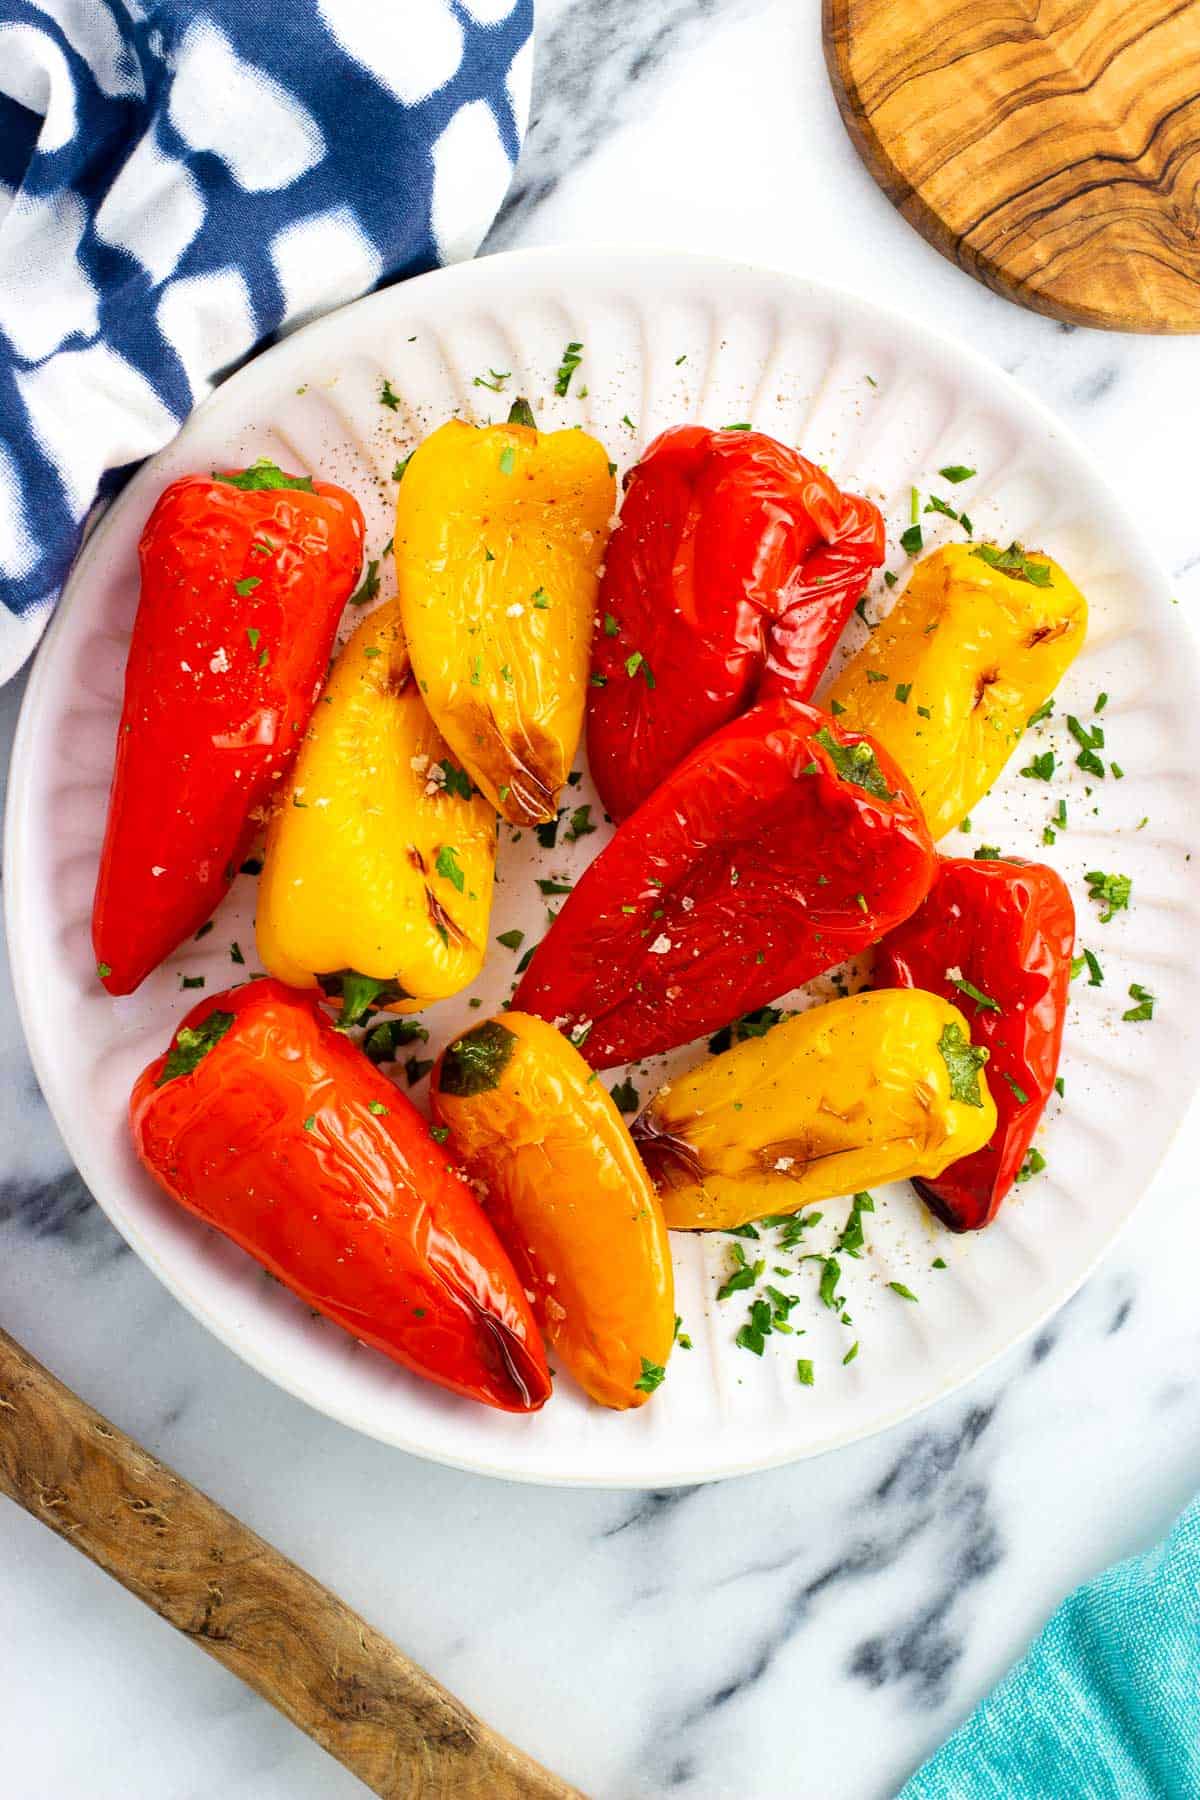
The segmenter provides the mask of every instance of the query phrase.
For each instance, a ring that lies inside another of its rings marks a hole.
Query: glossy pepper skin
[[[828,703],[841,707],[843,722],[871,734],[888,749],[912,781],[935,841],[957,825],[992,785],[1022,736],[1027,719],[1051,694],[1084,642],[1087,619],[1086,601],[1057,564],[1039,553],[1001,552],[994,546],[959,544],[940,549],[919,561],[897,606],[833,683]],[[989,565],[979,550],[1019,564],[1017,573]]]
[[[634,1126],[634,1136],[656,1181],[671,1228],[730,1229],[767,1215],[792,1213],[812,1204],[908,1176],[937,1176],[948,1163],[981,1147],[994,1131],[997,1111],[982,1070],[988,1052],[971,1044],[968,1022],[957,1008],[933,993],[899,990],[863,993],[814,1007],[706,1061],[661,1089]]]
[[[998,1114],[995,1131],[988,1142],[935,1176],[926,1174],[914,1183],[933,1211],[954,1231],[978,1230],[992,1221],[1019,1172],[1054,1083],[1060,1053],[1074,947],[1075,919],[1070,893],[1057,873],[1044,865],[1010,858],[995,860],[941,859],[937,881],[920,909],[885,939],[874,959],[877,987],[923,988],[955,1001],[970,1019],[973,1039],[989,1050],[988,1075]],[[964,993],[955,980],[970,982],[994,1007]]]
[[[616,833],[570,894],[517,989],[514,1004],[564,1026],[595,1068],[604,1068],[674,1047],[726,1024],[861,950],[916,909],[934,877],[935,857],[921,813],[903,776],[887,753],[809,704],[781,697],[761,704],[729,723],[690,753]]]
[[[288,792],[272,816],[258,898],[257,942],[266,971],[293,986],[342,991],[348,971],[384,984],[377,993],[358,985],[371,1004],[408,1012],[457,992],[479,974],[487,939],[496,845],[495,809],[472,786],[432,722],[414,678],[395,600],[365,618],[340,653],[297,760]]]
[[[399,489],[394,544],[399,597],[412,660],[427,705],[452,751],[503,817],[518,827],[555,817],[556,796],[569,774],[582,730],[598,576],[616,500],[605,448],[581,430],[539,434],[523,401],[513,411],[530,421],[478,428],[455,419],[436,430],[412,455]]]
[[[316,997],[261,979],[204,1001],[183,1020],[168,1054],[155,1059],[138,1079],[131,1098],[130,1119],[137,1155],[162,1188],[195,1216],[228,1236],[305,1302],[393,1360],[459,1395],[511,1412],[537,1411],[552,1391],[543,1349],[512,1265],[468,1186],[417,1111],[323,1015]]]
[[[667,1231],[652,1184],[612,1099],[571,1044],[544,1020],[512,1011],[473,1027],[444,1050],[431,1080],[434,1115],[450,1128],[449,1146],[482,1184],[486,1210],[514,1263],[548,1344],[593,1399],[610,1408],[642,1405],[661,1379],[674,1338],[673,1275]]]
[[[621,515],[607,552],[600,596],[601,623],[593,642],[593,685],[588,698],[588,761],[605,808],[617,820],[628,816],[696,744],[758,699],[782,693],[809,700],[855,603],[885,554],[884,524],[877,508],[863,498],[842,494],[829,476],[799,453],[763,434],[686,425],[662,432],[627,476]]]
[[[340,613],[357,580],[363,541],[363,518],[354,497],[332,485],[286,475],[263,462],[227,477],[187,476],[163,490],[140,540],[141,592],[129,651],[108,818],[93,908],[93,943],[100,979],[112,994],[131,993],[154,968],[207,920],[224,897],[295,756],[319,691]]]

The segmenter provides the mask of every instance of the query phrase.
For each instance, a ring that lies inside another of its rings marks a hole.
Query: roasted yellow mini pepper
[[[451,755],[425,707],[410,666],[397,602],[389,602],[364,620],[339,654],[295,766],[291,786],[271,819],[258,901],[257,943],[265,969],[294,988],[320,985],[342,996],[345,1016],[352,1021],[370,1004],[407,1012],[458,991],[479,973],[486,945],[496,846],[496,814]]]
[[[1087,602],[1058,565],[1040,553],[1026,554],[1020,546],[960,545],[942,548],[919,561],[897,606],[833,684],[828,703],[847,726],[873,734],[892,754],[915,786],[934,840],[959,824],[993,783],[1021,736],[1027,719],[1048,698],[1085,641]]]
[[[982,1071],[987,1051],[971,1045],[968,1024],[956,1007],[932,993],[911,989],[862,993],[806,1011],[704,1063],[661,1089],[634,1128],[634,1137],[657,1183],[670,1227],[731,1229],[766,1215],[792,1213],[806,1206],[904,1177],[932,1177],[989,1141],[998,1117]]]
[[[473,1028],[445,1049],[431,1080],[434,1115],[450,1130],[449,1147],[480,1183],[482,1201],[534,1304],[535,1315],[550,1345],[593,1399],[615,1409],[641,1405],[662,1381],[674,1336],[673,1272],[666,1226],[655,1191],[614,1102],[572,1044],[550,1024],[536,1017],[512,1011]]]
[[[529,421],[478,428],[456,419],[440,427],[413,454],[399,488],[394,541],[395,562],[404,624],[423,695],[442,733],[475,781],[506,819],[519,826],[554,818],[556,798],[571,769],[583,722],[598,577],[615,503],[615,487],[604,447],[578,429],[539,435],[526,404],[518,401],[512,416]]]

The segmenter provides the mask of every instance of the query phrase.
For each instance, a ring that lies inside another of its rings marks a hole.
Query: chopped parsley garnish
[[[975,468],[959,465],[949,465],[939,469],[939,474],[950,483],[957,485],[973,477],[977,472]]]
[[[473,386],[486,388],[495,393],[502,392],[504,382],[511,377],[511,371],[505,372],[499,372],[489,368],[486,376],[476,375],[473,379]]]
[[[726,431],[736,431],[740,432],[752,430],[752,424],[749,422],[735,422],[724,425],[722,429]]]
[[[383,382],[379,398],[379,403],[390,410],[395,411],[399,409],[400,398],[393,390],[389,380],[385,378]]]
[[[843,1357],[842,1362],[843,1366],[846,1366],[856,1359],[859,1352],[860,1345],[857,1339]]]
[[[1100,919],[1101,924],[1109,922],[1116,912],[1129,909],[1132,887],[1132,878],[1121,874],[1107,874],[1100,871],[1091,871],[1084,876],[1089,888],[1088,898],[1104,907]]]
[[[391,478],[394,482],[401,482],[412,459],[411,453],[406,457],[396,461],[393,467]]]
[[[641,1103],[639,1091],[629,1077],[625,1077],[611,1088],[611,1097],[621,1112],[632,1114],[637,1112]]]
[[[1019,1105],[1027,1105],[1029,1096],[1016,1080],[1006,1072],[1003,1072],[1003,1077],[1013,1094]]]
[[[302,1128],[307,1132],[314,1132],[316,1121],[316,1114],[310,1114],[304,1119]]]
[[[245,958],[239,944],[234,940],[230,946],[230,958],[233,963],[237,965],[244,965]]]
[[[1046,1168],[1047,1164],[1046,1159],[1040,1151],[1031,1147],[1021,1168],[1015,1178],[1018,1183],[1024,1183]]]
[[[442,758],[438,764],[444,775],[444,787],[447,794],[454,795],[469,800],[473,791],[471,780],[464,770],[447,758]]]
[[[400,1048],[416,1042],[428,1041],[429,1033],[426,1027],[415,1020],[393,1017],[375,1024],[362,1040],[362,1049],[372,1063],[377,1064],[395,1061]]]
[[[907,1301],[918,1303],[918,1297],[904,1284],[898,1281],[892,1281],[887,1284],[890,1290]]]
[[[752,1304],[748,1322],[739,1329],[735,1339],[737,1345],[761,1357],[765,1348],[765,1340],[773,1329],[770,1303],[765,1300],[755,1300]]]
[[[180,1076],[191,1073],[234,1024],[234,1013],[219,1010],[211,1012],[196,1028],[181,1026],[168,1053],[161,1072],[155,1083],[156,1087]],[[98,966],[102,974],[111,973],[106,964]]]
[[[634,651],[625,662],[625,669],[628,676],[633,677],[641,672],[648,688],[653,689],[656,685],[655,679],[649,665],[640,651]]]
[[[907,528],[901,535],[899,540],[902,548],[908,556],[915,556],[923,550],[923,536],[922,529],[919,523],[915,523]]]
[[[947,1068],[951,1097],[964,1104],[980,1107],[984,1104],[979,1082],[979,1071],[989,1059],[989,1052],[985,1047],[972,1045],[957,1024],[949,1022],[944,1027],[937,1046]]]
[[[721,1029],[708,1039],[708,1048],[711,1054],[717,1055],[730,1048],[733,1043],[763,1036],[783,1017],[781,1010],[771,1006],[765,1006],[748,1012]]]
[[[554,819],[542,822],[535,826],[535,834],[541,847],[545,849],[552,849],[556,847],[559,825],[564,815],[565,809],[560,809]]]
[[[611,638],[619,635],[620,627],[615,617],[610,613],[606,612],[603,621],[603,627],[604,635]]]
[[[907,704],[911,693],[911,683],[902,683],[896,685],[894,692],[896,700],[902,704]]]
[[[412,1056],[407,1059],[404,1066],[407,1084],[410,1088],[416,1085],[427,1076],[434,1066],[434,1059],[422,1059]]]
[[[812,1387],[815,1380],[812,1360],[802,1358],[797,1360],[796,1368],[798,1382],[802,1385]]]
[[[507,475],[511,473],[514,467],[515,459],[515,451],[513,446],[509,445],[502,450],[499,460],[499,469],[501,473]]]
[[[869,1192],[861,1191],[854,1195],[845,1225],[834,1247],[837,1253],[845,1253],[857,1259],[865,1243],[865,1236],[862,1223],[862,1214],[875,1211],[873,1198]]]
[[[591,821],[591,805],[585,803],[572,811],[565,835],[567,841],[574,842],[594,832],[597,828]],[[542,828],[539,827],[539,837]]]
[[[515,928],[497,935],[497,943],[515,952],[520,948],[524,940],[524,934],[522,930]]]
[[[365,605],[376,598],[380,590],[380,582],[378,574],[379,559],[370,559],[367,564],[363,579],[359,587],[350,598],[350,604],[356,606]]]
[[[246,635],[252,652],[257,650],[261,634],[260,629],[253,627],[246,628]]]
[[[1047,782],[1052,779],[1055,769],[1055,755],[1051,749],[1034,756],[1029,765],[1019,770],[1022,776]]]
[[[1026,727],[1030,728],[1042,722],[1054,713],[1054,701],[1048,697],[1026,720]]]
[[[194,935],[193,941],[199,941],[210,933],[214,928],[214,921],[210,919],[201,925]]]
[[[1132,983],[1128,991],[1130,997],[1138,1004],[1122,1013],[1123,1022],[1141,1022],[1153,1020],[1155,996],[1141,984]]]
[[[388,1114],[389,1109],[383,1102],[376,1100],[371,1100],[368,1105],[368,1111],[375,1116],[383,1116]]]
[[[1060,1099],[1065,1099],[1065,1082],[1063,1077],[1057,1076],[1054,1081],[1054,1087],[1057,1094]]]
[[[822,1264],[817,1296],[825,1307],[832,1310],[841,1310],[842,1302],[836,1291],[840,1280],[840,1266],[833,1256],[819,1258]]]
[[[240,597],[244,597],[252,593],[261,583],[261,578],[254,576],[247,576],[233,583],[235,593]]]
[[[572,891],[573,884],[560,882],[549,878],[539,878],[536,884],[544,896],[560,896],[568,894]]]
[[[664,1381],[666,1372],[664,1367],[642,1357],[641,1362],[641,1374],[634,1384],[636,1390],[649,1394],[654,1392]]]
[[[430,1135],[433,1140],[440,1145],[444,1145],[449,1135],[449,1127],[445,1125],[431,1125],[430,1130]]]
[[[435,864],[436,872],[444,878],[450,881],[458,892],[463,892],[465,885],[465,874],[458,861],[458,853],[454,846],[444,845],[439,849]]]
[[[739,1242],[731,1246],[733,1260],[733,1268],[717,1292],[716,1298],[718,1302],[727,1298],[737,1292],[752,1288],[765,1270],[765,1260],[760,1260],[752,1264],[747,1263],[744,1250]]]
[[[951,984],[961,993],[974,1001],[978,1010],[1001,1012],[1001,1008],[998,1003],[966,978],[950,976]],[[980,854],[976,851],[976,860]]]
[[[196,976],[187,976],[181,976],[181,990],[200,989],[204,987],[206,978],[202,975]]]
[[[1003,551],[990,544],[976,545],[970,553],[993,568],[1015,580],[1024,580],[1037,587],[1046,588],[1051,587],[1051,573],[1048,564],[1031,561],[1022,546],[1014,541]]]
[[[572,377],[582,359],[581,353],[583,348],[582,342],[575,341],[567,343],[555,380],[554,391],[557,396],[563,397],[567,395]]]
[[[295,477],[287,475],[270,459],[260,457],[248,468],[240,472],[228,473],[213,470],[213,478],[226,485],[230,485],[243,491],[256,491],[282,489],[291,489],[311,493],[315,492],[311,477],[305,476]]]
[[[550,606],[550,601],[544,587],[540,587],[531,595],[531,603],[537,610],[547,610]]]
[[[885,672],[872,669],[868,669],[866,672],[868,682],[878,684],[887,682],[887,676]]]
[[[892,797],[882,775],[872,746],[865,741],[850,745],[839,744],[828,729],[823,727],[815,735],[815,741],[824,748],[840,778],[862,788],[876,798],[888,799]]]

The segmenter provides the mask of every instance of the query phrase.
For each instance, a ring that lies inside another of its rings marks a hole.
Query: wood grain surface
[[[142,1449],[61,1384],[0,1330],[0,1490],[46,1524],[258,1692],[379,1795],[394,1800],[580,1800],[583,1796],[507,1743],[328,1590]]]
[[[1037,310],[1077,323],[1140,332],[1200,331],[1200,0],[824,0],[825,56],[844,122],[871,172],[907,219],[942,253],[995,290]]]

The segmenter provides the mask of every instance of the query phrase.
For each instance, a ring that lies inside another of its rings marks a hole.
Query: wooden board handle
[[[328,1590],[96,1413],[0,1330],[0,1490],[50,1527],[255,1690],[379,1795],[392,1800],[582,1800],[582,1795],[510,1745]]]

